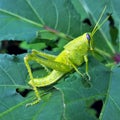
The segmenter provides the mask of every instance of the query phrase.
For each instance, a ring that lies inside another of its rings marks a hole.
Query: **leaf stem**
[[[44,30],[45,29],[50,32],[55,34],[60,37],[65,38],[63,39],[70,40],[74,38],[63,33],[51,28],[47,26],[44,26]]]

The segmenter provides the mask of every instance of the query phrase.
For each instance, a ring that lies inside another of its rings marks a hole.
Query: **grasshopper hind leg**
[[[29,57],[27,55],[24,59],[25,64],[29,74],[30,78],[32,82],[32,86],[36,96],[36,100],[30,103],[26,104],[26,106],[30,106],[38,103],[41,99],[38,91],[36,86],[35,86],[34,82],[33,78],[34,80],[31,69],[28,63],[29,59]]]

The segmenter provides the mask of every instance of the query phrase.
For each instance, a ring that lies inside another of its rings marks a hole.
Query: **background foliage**
[[[23,41],[19,46],[27,50],[30,49],[45,50],[45,52],[56,55],[62,51],[64,45],[77,36],[81,35],[85,32],[90,32],[94,27],[105,5],[107,5],[107,9],[104,14],[102,21],[107,15],[112,13],[112,16],[110,18],[94,36],[94,47],[98,48],[104,51],[109,53],[110,56],[108,58],[103,56],[93,55],[95,57],[89,56],[89,72],[91,77],[91,81],[84,81],[77,73],[73,71],[65,76],[59,81],[53,85],[44,88],[40,88],[42,99],[40,103],[30,107],[24,106],[35,98],[34,93],[31,88],[27,83],[29,79],[28,74],[23,61],[24,54],[19,55],[15,55],[1,54],[0,59],[0,120],[6,120],[10,118],[12,120],[16,119],[21,120],[21,119],[26,120],[34,119],[37,120],[80,120],[98,120],[96,119],[105,120],[118,120],[120,117],[120,97],[119,93],[120,89],[119,85],[120,83],[120,69],[119,65],[120,59],[120,52],[119,31],[120,27],[119,22],[120,18],[119,1],[117,0],[96,1],[92,0],[50,0],[0,0],[0,40],[12,40]],[[31,63],[33,70],[35,76],[41,77],[46,74],[46,71],[39,65],[35,63]],[[84,64],[78,68],[81,72],[85,72],[85,66]],[[101,103],[97,108],[94,106],[96,102]],[[111,66],[111,62],[117,62],[117,64]],[[98,111],[99,106],[100,106],[100,111]]]

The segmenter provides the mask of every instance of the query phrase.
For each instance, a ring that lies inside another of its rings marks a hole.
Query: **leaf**
[[[0,92],[1,96],[0,101],[0,118],[1,120],[5,120],[10,118],[12,120],[16,119],[16,115],[17,116],[19,120],[23,119],[24,120],[28,120],[32,118],[35,119],[40,119],[38,118],[44,119],[48,119],[48,118],[52,119],[56,119],[56,120],[61,118],[62,110],[62,101],[60,93],[59,93],[56,91],[53,92],[51,97],[50,93],[49,92],[46,96],[48,100],[49,97],[49,101],[43,102],[42,100],[39,105],[35,105],[31,107],[25,107],[25,106],[28,102],[32,101],[33,97],[26,97],[26,98],[20,95],[17,91],[18,88],[24,88],[29,89],[31,88],[27,86],[25,82],[27,73],[25,66],[23,62],[23,55],[17,56],[4,55],[0,55],[0,74],[1,72],[0,79]],[[55,111],[51,113],[51,109],[55,110]],[[46,113],[46,115],[43,114]],[[7,66],[6,64],[7,62]],[[32,96],[34,96],[33,94]]]
[[[100,97],[104,97],[104,96],[106,93],[108,88],[109,78],[110,72],[105,67],[100,64],[95,60],[93,59],[89,59],[90,64],[89,65],[89,72],[91,77],[91,81],[86,81],[82,80],[78,74],[70,74],[72,75],[68,78],[67,78],[65,82],[60,84],[55,85],[55,86],[61,93],[63,97],[65,113],[66,118],[70,120],[76,119],[77,120],[80,118],[86,120],[92,120],[96,118],[92,116],[90,110],[90,106],[87,106],[88,101],[92,101],[90,100],[96,101],[94,100]],[[85,67],[86,66],[82,67],[84,69],[83,72],[85,69]]]
[[[29,85],[28,87],[28,80],[27,71],[24,64],[23,59],[24,55],[17,56],[4,54],[0,54],[0,59],[0,120],[5,120],[9,119],[13,120],[17,118],[19,120],[23,119],[24,120],[36,119],[37,120],[41,119],[44,120],[77,120],[81,119],[86,120],[94,120],[98,119],[95,114],[100,114],[100,119],[119,119],[119,93],[118,95],[119,87],[119,82],[117,76],[119,79],[119,68],[114,68],[112,74],[109,69],[91,57],[89,59],[89,73],[91,77],[91,81],[86,81],[81,78],[77,73],[73,71],[64,76],[61,80],[53,85],[43,88],[39,88],[41,95],[42,99],[39,104],[26,108],[25,105],[33,100],[35,96],[33,91]],[[27,42],[33,42],[37,39],[39,43],[43,42],[47,47],[48,41],[46,40],[51,40],[49,43],[52,47],[55,46],[52,50],[62,50],[60,47],[67,43],[62,41],[67,39],[68,41],[76,37],[81,35],[86,32],[91,32],[99,18],[102,11],[105,5],[107,5],[107,9],[104,14],[103,18],[101,22],[105,19],[107,14],[113,13],[112,16],[112,20],[109,19],[109,25],[107,20],[100,30],[95,34],[94,39],[94,46],[104,51],[106,51],[112,55],[120,52],[119,47],[120,46],[118,33],[116,31],[119,31],[119,20],[120,16],[119,5],[119,1],[115,0],[101,1],[102,2],[91,0],[59,0],[61,1],[53,0],[11,0],[0,0],[0,40],[19,40]],[[102,101],[103,105],[101,114],[91,107],[98,100]],[[80,72],[85,72],[85,63],[79,67]],[[43,69],[40,68],[40,73],[36,72],[36,76],[43,76]],[[114,32],[115,37],[110,37],[114,34],[109,30],[112,28],[117,30]],[[114,112],[115,118],[111,118]],[[50,43],[53,39],[55,42]],[[88,22],[84,21],[88,19]],[[112,43],[118,43],[114,45]],[[40,45],[39,49],[42,49]],[[111,25],[113,19],[112,27]],[[58,45],[56,41],[57,41],[58,39]]]
[[[30,41],[36,37],[36,33],[45,29],[45,26],[48,26],[56,30],[58,30],[64,33],[72,35],[73,34],[79,35],[80,29],[81,28],[76,28],[76,30],[75,32],[72,28],[77,25],[80,24],[80,18],[70,3],[71,2],[64,1],[48,0],[36,0],[34,3],[34,0],[21,0],[13,1],[15,0],[10,0],[9,5],[8,2],[7,4],[8,0],[2,0],[0,6],[0,13],[1,21],[0,25],[1,30],[0,37],[1,40],[5,39],[9,39],[24,40]],[[12,3],[15,2],[15,4]],[[45,8],[46,5],[46,10]],[[65,27],[60,27],[63,26]],[[11,28],[12,26],[12,30]]]
[[[111,120],[115,119],[113,120],[118,120],[120,117],[120,95],[119,93],[120,89],[119,84],[120,86],[120,68],[118,67],[117,67],[113,69],[112,72],[111,78],[108,91],[107,90],[107,95],[105,103],[103,109],[101,113],[101,117],[100,115],[101,120],[105,120],[107,119]]]
[[[34,0],[19,0],[13,1],[15,0],[10,0],[9,4],[8,5],[8,0],[1,0],[0,3],[0,16],[1,20],[0,25],[0,40],[5,40],[3,39],[12,40],[25,40],[28,42],[33,41],[37,36],[38,32],[40,32],[41,36],[46,32],[52,32],[67,39],[74,38],[78,36],[83,34],[84,32],[88,32],[92,31],[93,28],[98,20],[99,17],[105,5],[107,5],[107,9],[104,14],[104,19],[106,14],[114,13],[113,20],[114,18],[114,27],[116,27],[116,29],[120,29],[116,26],[120,23],[118,22],[119,18],[119,10],[117,6],[118,6],[118,1],[113,1],[109,0],[105,2],[106,1],[103,1],[98,4],[98,2],[95,3],[94,0],[85,1],[79,0],[69,0],[71,1],[66,0],[62,0],[58,2],[57,0],[36,0],[34,3]],[[101,48],[110,53],[115,53],[115,50],[111,44],[112,39],[109,35],[113,33],[108,32],[109,30],[108,24],[106,21],[106,24],[102,26],[102,29],[98,32],[96,34],[94,38],[94,46],[100,48],[101,50]],[[88,19],[92,25],[91,27],[86,23],[82,22],[86,19]],[[116,35],[116,43],[118,39],[118,35]],[[50,39],[49,35],[47,38]],[[96,9],[93,7],[96,6]],[[103,45],[104,43],[104,47],[103,49]]]
[[[55,89],[48,90],[45,86],[44,91],[40,103],[30,107],[25,107],[25,105],[33,100],[34,96],[33,91],[31,92],[29,91],[28,95],[23,97],[20,93],[18,93],[16,89],[21,88],[25,88],[29,90],[31,89],[30,88],[25,81],[26,81],[26,76],[27,72],[25,68],[25,66],[23,62],[23,55],[18,56],[2,55],[0,57],[1,61],[0,62],[0,74],[1,72],[0,81],[0,92],[1,96],[0,103],[1,104],[0,111],[0,119],[2,120],[9,119],[10,115],[11,116],[11,120],[16,119],[16,115],[17,116],[21,119],[30,119],[32,118],[37,120],[40,119],[45,119],[50,120],[57,119],[55,120],[66,119],[73,120],[73,118],[80,120],[78,119],[82,117],[84,118],[82,119],[92,119],[90,120],[96,119],[95,115],[93,111],[90,107],[93,102],[89,104],[91,100],[95,101],[98,97],[98,99],[103,99],[107,91],[108,82],[109,82],[110,73],[107,68],[106,68],[101,64],[100,64],[95,60],[92,58],[89,59],[90,63],[89,67],[90,71],[91,81],[86,81],[82,79],[81,78],[76,72],[68,74],[56,84],[55,85]],[[85,64],[81,67],[80,68],[81,72],[84,72],[85,68]],[[8,63],[7,65],[5,64]],[[52,84],[51,87],[53,86]]]
[[[45,43],[40,42],[42,43],[37,43],[27,44],[26,42],[22,42],[20,45],[21,48],[26,49],[34,49],[38,50],[43,49],[46,47]]]

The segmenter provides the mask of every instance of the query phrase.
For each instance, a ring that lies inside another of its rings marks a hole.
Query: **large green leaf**
[[[110,71],[101,64],[99,64],[96,60],[92,59],[89,59],[90,64],[89,67],[91,79],[91,81],[85,81],[81,79],[80,78],[78,74],[72,74],[69,78],[68,77],[64,83],[56,85],[56,88],[60,91],[63,96],[63,98],[65,109],[65,113],[66,117],[70,120],[76,119],[77,120],[79,118],[87,120],[91,120],[96,119],[91,115],[89,106],[87,106],[88,102],[92,100],[94,101],[94,100],[98,98],[98,99],[104,97],[107,91],[110,77]],[[80,71],[84,71],[85,69],[86,68],[82,67],[83,69]],[[72,113],[72,117],[71,115]]]
[[[40,103],[30,107],[25,107],[25,105],[33,100],[34,96],[33,92],[25,97],[23,97],[15,90],[17,89],[24,88],[29,89],[29,88],[25,81],[26,81],[26,76],[27,70],[26,72],[25,66],[23,62],[23,55],[17,57],[15,56],[5,55],[1,55],[0,58],[1,59],[0,64],[0,74],[1,72],[0,81],[0,92],[1,96],[0,103],[1,104],[0,111],[0,119],[3,120],[9,119],[11,117],[12,120],[16,119],[16,115],[18,119],[20,119],[27,120],[32,118],[37,120],[40,119],[50,120],[57,119],[55,120],[66,119],[72,120],[74,119],[79,120],[79,118],[82,118],[87,120],[90,119],[92,120],[96,118],[92,108],[90,108],[90,107],[95,100],[104,98],[106,93],[108,89],[108,85],[110,76],[110,71],[105,67],[92,58],[89,59],[90,63],[89,67],[91,79],[91,81],[86,81],[84,80],[75,72],[70,73],[67,75],[55,85],[55,89],[51,89],[49,92],[46,87],[44,93],[44,94]],[[80,67],[81,72],[85,72],[85,65],[81,66],[83,67]],[[8,64],[6,67],[6,63]]]
[[[114,73],[110,73],[110,69],[105,66],[89,56],[89,72],[91,77],[91,81],[85,81],[74,71],[66,75],[57,83],[48,87],[43,88],[39,89],[42,96],[40,103],[30,107],[25,107],[25,105],[33,100],[35,96],[34,93],[28,85],[27,82],[28,77],[27,72],[23,60],[24,55],[17,56],[4,54],[5,55],[0,55],[0,115],[0,120],[5,120],[9,119],[13,120],[17,118],[19,120],[23,119],[24,120],[36,119],[37,120],[80,120],[78,119],[87,120],[94,120],[98,119],[96,116],[95,110],[91,107],[96,100],[102,100],[103,104],[102,111],[100,115],[100,119],[116,119],[116,120],[120,118],[119,103],[120,99],[119,94],[119,72],[120,72],[119,68],[116,68],[111,71]],[[94,46],[113,54],[116,52],[120,52],[119,47],[120,49],[119,37],[118,33],[119,29],[119,21],[120,17],[119,2],[118,0],[97,1],[91,0],[52,0],[0,0],[0,41],[5,39],[10,40],[18,40],[30,42],[36,39],[40,38],[38,42],[43,42],[44,46],[47,46],[49,40],[58,40],[59,36],[63,38],[56,44],[55,49],[59,50],[59,47],[63,47],[66,42],[63,42],[63,39],[71,40],[71,39],[83,34],[85,32],[90,32],[95,25],[105,5],[107,5],[107,8],[104,14],[102,21],[105,19],[107,13],[112,13],[112,18],[114,25],[110,26],[107,21],[102,27],[99,32],[96,33],[94,37]],[[40,68],[40,70],[36,72],[35,76],[42,76],[45,71]],[[85,72],[85,66],[84,64],[78,68],[81,72]],[[90,20],[91,26],[86,21],[85,23],[86,18]],[[27,90],[27,94],[23,95],[22,94]],[[55,42],[50,42],[51,46],[55,46],[52,44]],[[109,20],[110,24],[112,22]],[[22,89],[22,92],[19,91]]]
[[[24,88],[29,89],[29,87],[25,84],[27,72],[25,66],[23,62],[23,56],[16,57],[16,56],[5,55],[1,55],[0,58],[0,74],[1,72],[0,79],[0,92],[1,96],[0,101],[0,119],[3,120],[9,119],[13,120],[17,118],[20,120],[22,119],[24,120],[28,120],[32,118],[37,119],[41,118],[42,119],[48,119],[50,116],[50,119],[57,119],[57,116],[59,120],[60,119],[62,115],[61,114],[63,113],[62,108],[62,99],[60,93],[59,93],[56,91],[52,92],[52,96],[49,94],[46,95],[48,96],[46,99],[50,98],[49,99],[49,101],[41,101],[39,105],[37,105],[30,107],[27,108],[25,105],[29,102],[32,101],[33,97],[32,98],[28,97],[25,98],[20,95],[17,91],[18,88]],[[51,110],[55,110],[55,111],[51,113]],[[49,97],[50,95],[52,97]],[[46,114],[46,115],[44,114],[45,112]],[[32,96],[34,96],[33,94]]]

